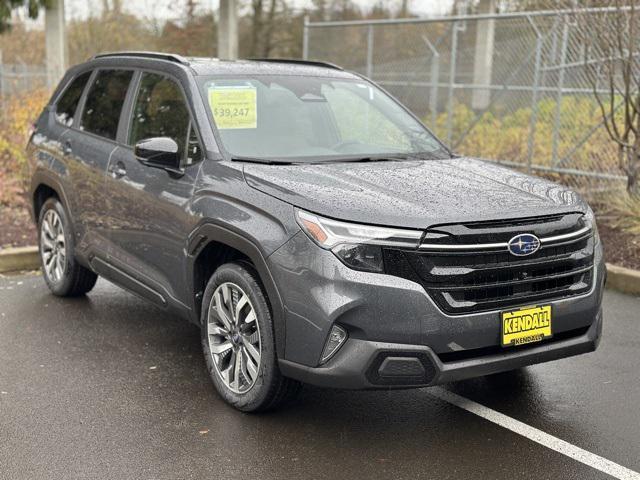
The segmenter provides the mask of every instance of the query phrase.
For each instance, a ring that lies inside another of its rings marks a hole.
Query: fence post
[[[531,174],[535,142],[535,136],[537,119],[538,103],[538,96],[542,50],[542,35],[537,27],[530,17],[527,17],[536,34],[536,44],[534,70],[534,76],[532,88],[532,109],[530,121],[527,160],[527,172]]]
[[[492,73],[494,49],[495,23],[495,19],[491,18],[486,20],[480,20],[476,22],[476,38],[473,67],[473,84],[489,86],[492,82]],[[472,92],[471,106],[475,110],[483,110],[487,108],[490,103],[491,90],[488,88],[474,88]],[[482,13],[486,13],[491,14],[495,12],[495,4],[494,0],[481,0],[478,7]]]
[[[561,114],[561,107],[563,95],[564,82],[565,72],[566,54],[569,30],[569,25],[566,18],[564,18],[560,58],[560,68],[558,76],[555,114],[552,141],[552,165],[556,164],[558,160],[558,147],[560,130]]]
[[[551,35],[551,44],[549,52],[547,56],[547,60],[543,69],[541,76],[541,84],[546,85],[547,74],[549,61],[556,62],[557,53],[558,49],[558,18],[555,18],[549,34]]]
[[[373,52],[374,34],[373,25],[369,23],[367,33],[367,48],[366,71],[366,75],[368,78],[372,78],[373,68]]]
[[[48,77],[48,87],[53,89],[65,73],[67,61],[67,46],[65,30],[64,0],[49,0],[45,9],[45,39],[46,61]]]
[[[305,15],[304,17],[303,30],[303,50],[302,55],[304,60],[308,60],[309,38],[309,15]]]
[[[4,122],[5,118],[5,107],[4,103],[5,89],[4,81],[5,81],[4,75],[4,71],[3,56],[1,48],[0,50],[0,106],[1,118]]]
[[[431,66],[431,72],[432,82],[430,96],[430,106],[432,117],[432,124],[431,128],[434,129],[436,128],[438,109],[438,99],[439,77],[439,71],[440,55],[436,52],[432,59]]]
[[[435,47],[427,37],[423,35],[422,38],[432,54],[431,58],[430,67],[431,86],[430,93],[429,103],[431,114],[431,130],[435,129],[437,120],[439,77],[439,69],[440,55]]]
[[[22,74],[20,75],[16,70],[17,78],[16,84],[18,91],[30,90],[31,84],[27,64],[21,59],[18,60]]]
[[[452,25],[452,34],[451,51],[450,62],[449,83],[448,92],[447,115],[447,144],[452,145],[452,134],[453,112],[454,84],[455,83],[456,69],[458,36],[458,22],[454,21]]]

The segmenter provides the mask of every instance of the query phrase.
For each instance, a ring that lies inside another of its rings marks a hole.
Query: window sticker
[[[208,89],[209,102],[216,124],[219,129],[253,129],[257,128],[257,92],[255,87],[249,86],[215,86]]]

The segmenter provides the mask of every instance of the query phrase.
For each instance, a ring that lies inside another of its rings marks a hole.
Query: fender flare
[[[35,198],[34,196],[36,191],[39,186],[44,185],[55,191],[63,205],[68,211],[69,207],[68,199],[61,182],[59,180],[55,175],[44,170],[37,170],[33,175],[31,179],[30,198],[31,210],[31,214],[34,221],[37,222],[38,220],[37,214],[35,210]]]
[[[200,225],[189,236],[187,251],[187,280],[190,284],[190,291],[194,292],[193,298],[194,304],[192,310],[195,323],[200,324],[200,313],[195,304],[195,296],[194,273],[196,260],[203,249],[212,242],[217,242],[228,246],[237,250],[245,255],[251,260],[257,271],[268,296],[269,302],[271,306],[276,350],[279,358],[284,358],[284,352],[286,332],[284,304],[275,282],[267,265],[266,258],[263,252],[258,245],[243,235],[220,225],[208,222]]]

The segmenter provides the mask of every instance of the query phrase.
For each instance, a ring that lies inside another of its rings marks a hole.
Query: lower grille
[[[503,347],[497,345],[481,348],[436,354],[443,363],[455,362],[474,359],[478,359],[494,355],[502,355],[509,351]],[[517,347],[517,352],[520,352],[539,347],[547,344],[579,337],[587,332],[590,326],[580,328],[559,333],[555,333],[553,337],[538,342],[522,345]]]
[[[508,308],[514,306],[535,303],[577,295],[589,291],[593,281],[594,238],[582,215],[570,214],[548,218],[520,220],[512,225],[505,221],[499,224],[445,225],[430,229],[425,237],[435,230],[436,245],[430,241],[428,251],[416,250],[385,249],[385,268],[388,273],[416,281],[421,284],[441,309],[448,313],[458,314]],[[543,241],[539,250],[530,256],[513,256],[501,243],[521,233],[529,233],[539,236]],[[486,244],[488,239],[494,243]]]

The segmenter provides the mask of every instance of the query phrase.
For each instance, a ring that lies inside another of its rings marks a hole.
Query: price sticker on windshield
[[[208,90],[209,102],[216,124],[219,129],[253,129],[257,128],[257,93],[255,87],[247,86],[216,86]]]

